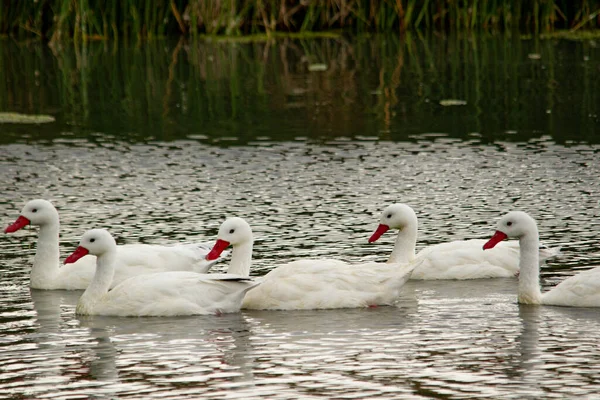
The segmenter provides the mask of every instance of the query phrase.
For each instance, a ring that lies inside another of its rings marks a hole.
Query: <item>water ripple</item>
[[[220,317],[130,319],[126,318],[77,318],[73,310],[80,292],[28,290],[28,275],[37,231],[30,229],[3,237],[0,261],[0,331],[0,387],[11,396],[43,398],[99,397],[234,398],[383,398],[478,397],[514,399],[528,397],[558,398],[595,396],[598,391],[600,319],[594,310],[518,306],[515,279],[471,282],[408,282],[397,306],[355,310],[283,312],[248,312]],[[490,237],[498,217],[511,208],[525,209],[539,220],[541,239],[549,245],[561,245],[564,253],[542,270],[542,284],[551,286],[582,269],[600,265],[599,166],[596,160],[600,147],[592,145],[562,146],[547,138],[526,143],[498,142],[490,145],[459,142],[442,137],[412,142],[357,141],[266,143],[221,148],[190,140],[172,143],[122,144],[100,147],[67,141],[49,146],[4,145],[0,183],[7,189],[0,210],[5,225],[13,220],[26,200],[39,197],[51,199],[60,211],[62,256],[74,249],[83,230],[94,227],[109,227],[120,243],[213,240],[224,217],[234,215],[249,219],[256,236],[253,274],[263,274],[283,262],[306,257],[336,257],[348,260],[386,260],[394,237],[385,237],[375,245],[366,243],[384,205],[402,200],[415,208],[420,220],[419,246],[456,239]]]

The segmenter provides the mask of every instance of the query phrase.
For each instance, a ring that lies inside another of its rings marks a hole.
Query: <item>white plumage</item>
[[[371,262],[360,264],[349,264],[343,261],[328,259],[295,261],[276,268],[260,279],[261,285],[247,293],[244,299],[242,308],[249,309],[297,310],[304,309],[322,309],[364,307],[379,305],[389,305],[395,302],[403,285],[409,278],[415,264],[390,264]],[[213,250],[215,256],[232,240],[227,236],[228,232],[223,232]],[[251,259],[252,247],[243,250],[247,260]],[[233,261],[236,256],[234,247]]]
[[[496,234],[485,244],[484,249],[491,249],[508,237],[514,237],[519,239],[520,253],[520,267],[518,297],[519,302],[525,304],[539,304],[580,307],[600,307],[600,267],[585,271],[566,279],[546,293],[541,293],[539,281],[539,262],[538,258],[539,236],[537,225],[534,219],[524,212],[513,211],[505,215],[498,223]]]
[[[16,221],[5,229],[5,233],[12,233],[29,224],[39,226],[39,232],[36,252],[30,276],[30,286],[35,289],[59,289],[74,290],[87,288],[94,274],[96,265],[95,257],[89,255],[80,259],[75,263],[60,267],[59,238],[59,230],[60,226],[58,212],[50,202],[40,199],[28,202],[23,208],[20,215]],[[154,272],[183,270],[206,273],[217,260],[208,262],[205,258],[211,247],[211,243],[161,245],[133,244],[118,246],[115,264],[115,272],[114,279],[111,283],[111,287],[130,277]]]
[[[61,289],[74,290],[87,288],[94,274],[96,263],[95,257],[90,255],[82,258],[74,264],[60,266],[60,254],[58,241],[60,224],[57,210],[49,201],[39,199],[29,201],[21,211],[19,218],[12,224],[5,229],[5,233],[12,233],[29,224],[40,226],[36,252],[30,276],[30,286],[34,289]],[[192,271],[205,274],[217,260],[208,262],[205,258],[212,246],[211,242],[202,243],[166,245],[130,244],[117,247],[117,257],[115,261],[115,274],[111,287],[133,276],[163,271]]]
[[[373,242],[389,229],[398,229],[399,231],[389,262],[408,262],[414,259],[421,261],[412,274],[411,279],[429,280],[442,279],[472,279],[506,277],[513,277],[519,273],[519,246],[515,243],[506,242],[501,244],[495,249],[484,252],[482,246],[487,241],[478,239],[454,241],[428,246],[415,255],[418,225],[417,216],[412,208],[404,204],[394,204],[389,206],[384,210],[380,219],[380,225],[368,241]],[[539,253],[542,261],[559,253],[558,249],[539,248]]]
[[[246,295],[243,302],[243,309],[261,309],[286,310],[351,308],[393,304],[399,296],[402,287],[410,277],[416,264],[392,264],[371,262],[359,264],[349,264],[342,261],[330,259],[318,259],[297,261],[275,268],[262,279],[260,286]]]
[[[97,256],[96,272],[89,286],[82,295],[77,304],[76,313],[82,315],[133,316],[169,316],[232,313],[239,311],[243,297],[247,291],[259,284],[246,275],[242,276],[233,274],[202,274],[186,271],[169,271],[136,276],[125,280],[109,291],[110,282],[114,273],[115,261],[118,256],[116,243],[108,231],[101,229],[94,229],[84,233],[79,246],[73,254],[67,258],[66,263],[74,262],[88,252]]]

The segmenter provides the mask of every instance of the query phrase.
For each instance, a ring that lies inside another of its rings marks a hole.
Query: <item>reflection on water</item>
[[[415,208],[420,222],[418,247],[450,240],[491,237],[497,219],[509,209],[527,210],[538,220],[543,243],[562,246],[562,255],[541,270],[545,289],[582,269],[600,265],[600,171],[598,137],[598,52],[593,42],[511,41],[496,38],[363,40],[284,41],[258,44],[188,43],[151,45],[141,48],[95,44],[75,50],[6,44],[0,52],[0,109],[57,115],[56,123],[37,126],[2,125],[0,139],[0,186],[4,188],[0,209],[3,225],[13,221],[25,201],[39,197],[53,200],[61,216],[61,257],[73,251],[83,231],[95,227],[109,228],[119,243],[212,240],[226,215],[248,218],[256,237],[252,274],[261,275],[285,261],[309,257],[336,257],[348,261],[385,260],[392,248],[393,234],[372,245],[367,243],[384,205],[402,201]],[[600,388],[600,315],[596,310],[516,305],[516,279],[407,283],[396,307],[290,312],[245,312],[230,315],[177,318],[80,318],[73,313],[80,292],[28,290],[28,275],[35,248],[36,229],[0,236],[0,390],[8,396],[26,398],[108,397],[233,398],[424,398],[506,398],[593,397]],[[327,72],[308,72],[307,63],[327,63]],[[442,107],[442,99],[466,100],[467,106]]]
[[[253,311],[219,317],[147,318],[74,317],[71,311],[79,293],[32,291],[33,304],[40,330],[23,336],[36,348],[6,350],[0,378],[10,393],[26,393],[31,397],[44,397],[56,392],[65,397],[94,393],[107,396],[146,396],[162,393],[175,397],[183,396],[296,398],[314,395],[333,397],[344,394],[384,397],[409,396],[470,396],[504,398],[543,397],[552,396],[593,395],[598,389],[596,364],[600,355],[597,349],[599,316],[596,310],[524,306],[515,304],[515,279],[500,279],[492,281],[409,282],[398,306],[363,309],[286,312]]]
[[[406,140],[439,133],[474,141],[533,139],[550,134],[558,143],[581,142],[599,143],[600,101],[600,52],[597,41],[538,40],[491,36],[465,37],[424,37],[407,35],[400,39],[391,35],[374,38],[301,40],[286,39],[248,44],[210,41],[150,42],[138,47],[126,44],[90,43],[80,47],[65,45],[49,49],[45,44],[16,45],[8,42],[0,50],[0,111],[49,114],[58,117],[56,122],[34,128],[6,124],[0,143],[51,141],[58,139],[86,138],[95,144],[115,140],[138,141],[190,139],[211,143],[231,144],[262,140],[328,139],[337,137]],[[326,65],[326,71],[310,71],[309,66],[316,63]],[[448,100],[459,105],[444,107]]]

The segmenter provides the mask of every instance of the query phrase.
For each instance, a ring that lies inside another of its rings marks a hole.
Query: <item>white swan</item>
[[[513,211],[502,217],[498,223],[496,232],[483,248],[487,250],[495,247],[508,237],[514,237],[519,239],[520,253],[520,268],[518,292],[518,302],[525,304],[541,304],[563,306],[586,307],[600,307],[600,267],[585,271],[566,279],[549,291],[542,294],[540,289],[538,252],[539,240],[538,228],[534,219],[524,212]]]
[[[349,308],[394,304],[403,285],[409,278],[416,264],[394,263],[381,263],[371,262],[352,265],[342,261],[329,259],[295,261],[276,268],[262,278],[260,286],[247,293],[242,305],[243,309],[256,309],[287,310]],[[226,248],[230,240],[227,232],[220,232],[217,242],[208,257],[210,259],[218,256],[220,251]],[[250,262],[252,247],[243,248],[245,258]]]
[[[493,251],[485,252],[481,249],[485,241],[480,239],[455,241],[428,246],[415,255],[415,249],[417,237],[418,221],[414,210],[406,204],[394,204],[387,207],[383,212],[380,219],[380,224],[369,240],[370,243],[378,240],[388,229],[398,229],[399,233],[391,255],[388,262],[396,262],[405,263],[414,259],[423,260],[413,272],[411,279],[429,280],[442,279],[471,279],[505,277],[513,277],[519,273],[519,246],[512,243],[504,243]],[[558,249],[543,249],[538,250],[543,260],[558,254]]]
[[[247,291],[259,284],[248,277],[248,273],[242,269],[243,275],[236,275],[235,265],[231,264],[227,274],[200,274],[188,271],[173,271],[148,274],[130,278],[122,282],[109,291],[109,287],[113,277],[117,254],[116,243],[108,231],[101,229],[94,229],[84,233],[78,248],[65,262],[70,263],[89,253],[97,256],[96,272],[89,286],[77,302],[76,313],[80,315],[131,316],[172,316],[231,313],[239,311],[243,297]],[[234,258],[237,249],[234,244]]]
[[[82,257],[77,263],[60,267],[59,238],[59,215],[55,207],[47,200],[37,199],[28,202],[23,208],[17,220],[5,229],[5,233],[12,233],[29,224],[39,226],[39,232],[36,252],[30,276],[30,287],[36,289],[58,289],[75,290],[87,288],[95,272],[95,258],[91,256]],[[210,250],[210,243],[198,243],[196,244],[180,244],[167,246],[140,244],[134,244],[118,246],[116,262],[116,269],[111,287],[130,277],[142,274],[170,270],[187,270],[205,274],[217,260],[209,262],[204,258]]]

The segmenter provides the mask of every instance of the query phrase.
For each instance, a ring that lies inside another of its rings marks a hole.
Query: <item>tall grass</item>
[[[69,38],[88,40],[126,37],[149,38],[168,35],[241,35],[280,32],[306,32],[341,29],[351,32],[382,32],[418,29],[449,31],[486,31],[509,30],[547,32],[557,29],[570,29],[575,30],[600,27],[600,0],[319,0],[45,0],[27,1],[5,0],[0,10],[0,33],[23,37],[32,35],[54,40]]]

